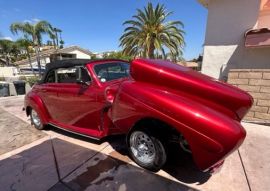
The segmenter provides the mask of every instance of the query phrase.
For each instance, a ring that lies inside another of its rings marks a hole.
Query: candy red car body
[[[130,63],[120,60],[66,60],[48,64],[43,78],[38,84],[34,85],[32,89],[25,97],[25,107],[27,115],[30,115],[33,123],[40,130],[47,124],[61,128],[68,131],[98,139],[115,134],[126,134],[128,147],[134,160],[140,165],[151,170],[159,170],[166,161],[169,142],[179,142],[184,149],[192,153],[194,161],[201,170],[208,170],[223,162],[226,157],[240,146],[246,135],[245,131],[240,122],[252,105],[253,99],[249,94],[237,88],[204,75],[185,67],[167,61],[143,59],[136,59]]]

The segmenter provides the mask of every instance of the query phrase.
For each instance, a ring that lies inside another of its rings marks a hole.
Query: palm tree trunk
[[[58,35],[57,31],[55,31],[56,37],[56,41],[57,49],[59,46],[59,42]]]
[[[147,52],[147,57],[153,59],[154,57],[154,52],[155,48],[153,43],[151,43]]]
[[[35,74],[31,61],[31,57],[29,51],[27,51],[27,55],[29,63],[32,73],[36,76],[36,72]]]
[[[53,44],[55,50],[56,49],[56,45],[55,38],[51,39],[53,40]]]
[[[40,57],[39,46],[37,45],[36,44],[35,48],[37,63],[38,65],[39,75],[41,78],[41,68]]]

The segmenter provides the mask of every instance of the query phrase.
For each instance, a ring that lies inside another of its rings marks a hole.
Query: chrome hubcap
[[[34,124],[34,125],[39,126],[40,126],[41,122],[39,117],[36,111],[34,110],[32,110],[31,114],[32,120]]]
[[[140,161],[144,163],[152,163],[155,157],[156,153],[155,149],[154,144],[148,135],[143,132],[139,131],[136,131],[132,133],[130,137],[130,144],[131,150],[134,156]]]

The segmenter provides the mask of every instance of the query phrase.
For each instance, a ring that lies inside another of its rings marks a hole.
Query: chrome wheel
[[[136,159],[145,164],[153,163],[154,160],[156,155],[156,152],[153,141],[151,139],[146,133],[140,131],[136,131],[132,133],[130,137],[130,148],[132,153],[136,158]]]
[[[37,127],[39,127],[41,125],[41,121],[39,116],[35,110],[32,110],[31,112],[31,116],[33,124]]]

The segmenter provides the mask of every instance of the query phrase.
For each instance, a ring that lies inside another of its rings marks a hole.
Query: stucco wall
[[[76,54],[78,56],[75,58],[82,59],[91,59],[91,57],[89,55],[77,50],[75,50],[68,53],[72,54]]]
[[[14,67],[0,67],[0,77],[12,77],[17,75],[18,74],[18,70]]]
[[[246,116],[244,119],[248,121],[254,121],[259,122],[270,123],[270,69],[232,69],[231,71],[230,69],[228,83],[232,84],[250,93],[254,99],[254,102],[252,107],[250,111]]]
[[[270,48],[247,49],[244,45],[244,35],[247,30],[256,27],[259,13],[260,4],[260,0],[216,0],[210,2],[208,6],[208,19],[204,50],[204,56],[202,68],[203,73],[219,79],[226,79],[230,69],[249,68],[247,69],[258,68],[264,69],[266,68],[270,68]]]

